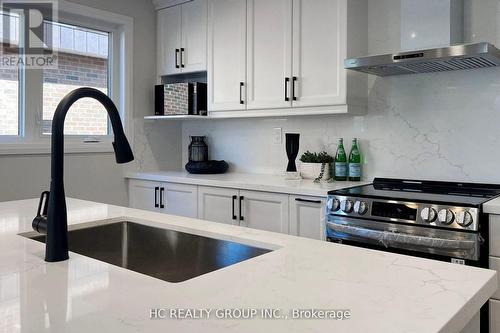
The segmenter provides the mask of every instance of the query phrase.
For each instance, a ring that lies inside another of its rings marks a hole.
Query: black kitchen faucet
[[[64,124],[66,115],[72,105],[78,100],[82,98],[92,98],[100,102],[105,108],[111,121],[114,135],[113,147],[115,152],[116,162],[120,164],[132,161],[134,157],[128,141],[125,135],[119,113],[116,107],[110,98],[100,91],[92,88],[85,87],[76,89],[65,96],[58,105],[54,114],[52,123],[51,154],[51,177],[50,192],[43,192],[41,196],[37,215],[33,221],[32,226],[35,231],[46,234],[46,251],[45,260],[48,262],[54,262],[63,261],[68,259],[68,238],[67,213],[63,179],[64,137]]]

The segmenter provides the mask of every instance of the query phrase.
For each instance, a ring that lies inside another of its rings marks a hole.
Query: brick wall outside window
[[[108,59],[65,53],[58,53],[58,69],[44,69],[43,97],[44,101],[43,110],[43,133],[51,133],[51,119],[59,101],[69,92],[79,87],[93,87],[107,94],[108,90],[107,86],[108,78]],[[78,101],[73,105],[67,115],[65,123],[65,134],[84,135],[108,135],[108,127],[107,114],[103,106],[98,102],[92,99],[87,98]]]

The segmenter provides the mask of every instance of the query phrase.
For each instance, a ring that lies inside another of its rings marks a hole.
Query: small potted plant
[[[300,168],[300,173],[302,178],[307,179],[313,179],[317,182],[330,179],[330,164],[334,162],[334,158],[325,151],[318,153],[314,153],[307,151],[303,153],[300,159],[301,163]]]

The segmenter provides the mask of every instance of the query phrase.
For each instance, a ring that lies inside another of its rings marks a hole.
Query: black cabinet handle
[[[162,186],[160,189],[160,200],[159,198],[160,204],[160,208],[165,208],[164,201],[164,189]]]
[[[178,59],[180,50],[176,48],[175,51],[175,66],[176,68],[180,68]]]
[[[301,202],[312,203],[316,204],[320,204],[323,202],[320,200],[311,200],[299,198],[296,198],[295,201]]]
[[[155,187],[155,201],[154,205],[156,209],[157,208],[159,207],[158,200],[158,195],[159,187]]]
[[[244,217],[242,215],[242,201],[244,200],[244,196],[240,196],[239,199],[239,220],[242,221],[244,220]]]
[[[185,50],[186,49],[182,48],[180,50],[180,59],[181,67],[183,68],[185,67],[184,62],[184,54]]]
[[[237,220],[237,216],[235,214],[235,201],[237,198],[237,197],[235,194],[232,198],[232,218],[233,220]]]
[[[289,101],[288,92],[288,87],[290,79],[291,78],[285,77],[285,84],[284,91],[285,101]]]
[[[297,99],[295,92],[296,92],[296,83],[298,79],[298,78],[294,76],[292,79],[293,80],[292,83],[292,100],[296,101]]]
[[[244,86],[244,82],[240,82],[240,92],[239,90],[240,96],[240,104],[244,104],[244,101],[242,95],[242,90]]]

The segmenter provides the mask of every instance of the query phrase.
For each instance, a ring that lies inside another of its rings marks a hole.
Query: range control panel
[[[449,229],[457,229],[473,231],[478,231],[479,208],[454,206],[426,203],[414,203],[405,201],[373,199],[328,195],[327,208],[329,214],[366,219],[381,220],[391,222],[409,223],[427,226],[431,226]]]

